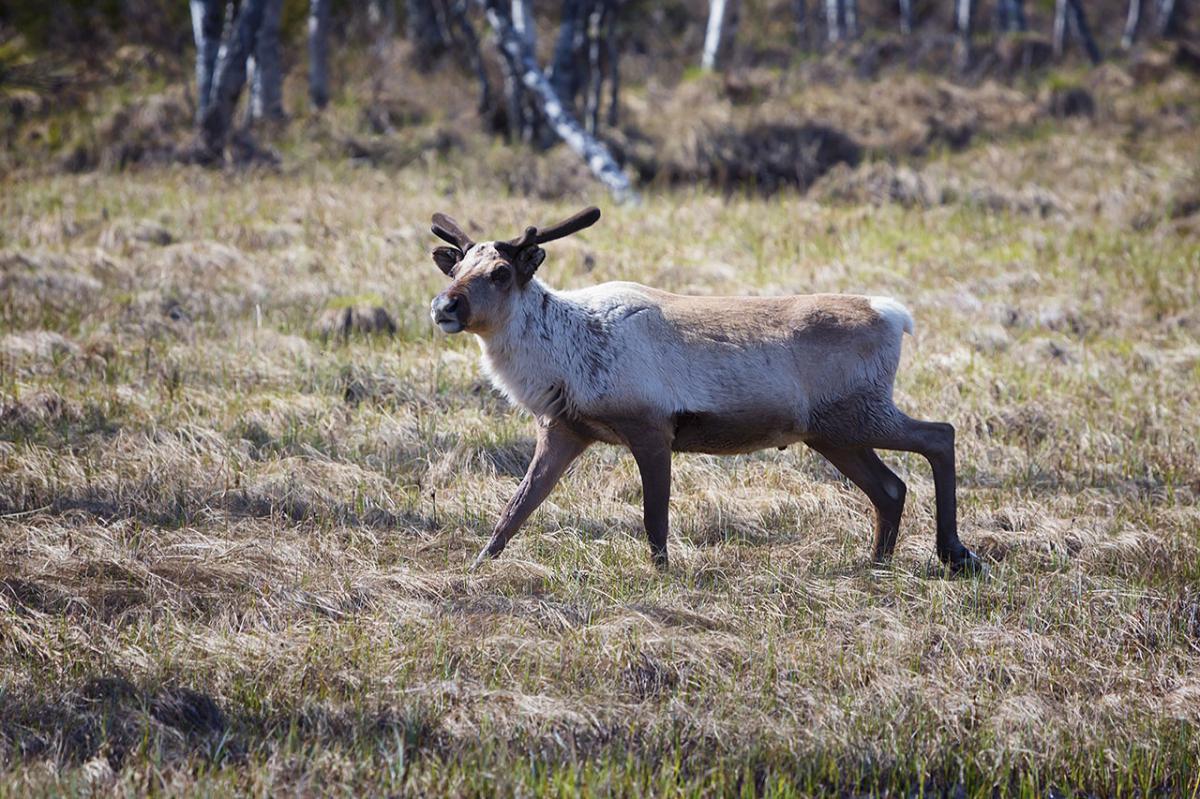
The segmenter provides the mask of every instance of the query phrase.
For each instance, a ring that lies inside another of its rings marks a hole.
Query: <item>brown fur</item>
[[[861,341],[866,345],[873,345],[884,322],[865,297],[830,294],[803,295],[772,298],[746,297],[695,297],[650,290],[649,294],[658,302],[664,316],[682,335],[731,343],[768,341],[791,337],[823,345],[844,345],[848,342]]]

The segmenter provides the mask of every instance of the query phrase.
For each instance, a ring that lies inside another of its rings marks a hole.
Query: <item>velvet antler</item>
[[[589,207],[567,219],[545,228],[527,227],[522,235],[505,243],[515,252],[533,245],[538,245],[565,237],[593,225],[599,220],[601,213],[597,207]]]
[[[593,225],[600,219],[601,213],[597,207],[590,207],[555,225],[537,230],[535,239],[535,243],[540,244],[565,237]]]
[[[441,213],[435,213],[432,218],[431,232],[438,237],[465,252],[475,244],[472,240],[453,219]]]

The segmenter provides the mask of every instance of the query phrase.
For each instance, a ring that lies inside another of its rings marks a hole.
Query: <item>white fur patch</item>
[[[873,310],[890,323],[898,327],[906,333],[913,335],[915,330],[915,325],[912,315],[906,307],[894,298],[879,296],[871,296],[868,300]]]

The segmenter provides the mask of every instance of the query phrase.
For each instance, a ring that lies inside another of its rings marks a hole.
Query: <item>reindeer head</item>
[[[555,225],[545,228],[527,227],[520,237],[507,241],[473,242],[454,220],[440,213],[433,216],[432,233],[451,245],[433,249],[432,258],[442,272],[452,279],[451,285],[431,301],[432,320],[446,333],[466,331],[482,334],[503,327],[527,285],[545,257],[545,251],[538,245],[564,237],[594,224],[600,217],[599,209],[591,207]]]

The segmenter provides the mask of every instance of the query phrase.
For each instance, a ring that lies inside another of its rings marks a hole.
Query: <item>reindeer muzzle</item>
[[[435,297],[431,304],[431,317],[433,321],[444,333],[451,334],[463,331],[466,327],[469,320],[469,304],[467,298],[457,293],[444,292]]]

